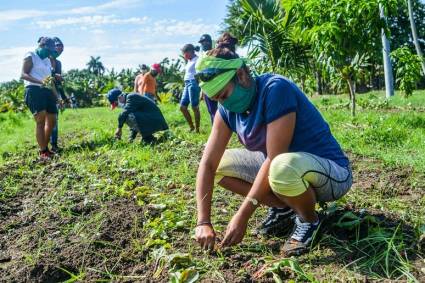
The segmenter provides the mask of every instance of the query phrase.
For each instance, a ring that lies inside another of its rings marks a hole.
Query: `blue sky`
[[[210,33],[213,37],[217,37],[220,25],[225,15],[227,0],[186,0],[182,1],[172,0],[94,0],[90,1],[74,0],[53,1],[49,0],[0,0],[0,82],[19,78],[22,60],[26,52],[34,50],[39,36],[58,36],[64,42],[65,50],[60,59],[63,63],[64,71],[73,68],[84,68],[90,55],[101,56],[101,60],[108,69],[135,68],[141,63],[150,64],[159,61],[165,57],[176,58],[180,54],[179,50],[185,43],[196,43],[202,33]]]

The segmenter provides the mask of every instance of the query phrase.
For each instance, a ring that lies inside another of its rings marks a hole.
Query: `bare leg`
[[[187,107],[181,105],[180,108],[180,109],[184,116],[186,120],[190,127],[191,131],[195,129],[194,128],[191,116],[189,112]]]
[[[289,197],[278,194],[275,195],[283,201],[290,207],[295,210],[298,215],[306,222],[313,223],[319,220],[317,214],[315,210],[316,199],[315,194],[313,189],[309,187],[307,191],[298,196],[293,197]]]
[[[34,118],[36,122],[36,139],[39,146],[40,150],[42,150],[46,149],[48,141],[45,137],[45,129],[46,117],[46,113],[47,112],[43,111],[39,113],[37,113],[34,117]]]
[[[55,125],[56,119],[56,114],[51,113],[47,113],[46,115],[44,131],[45,135],[46,145],[47,148],[48,141],[49,142],[52,131]]]
[[[194,111],[195,124],[195,128],[197,133],[199,133],[200,123],[200,114],[199,107],[192,107],[193,113]]]
[[[252,184],[237,178],[231,177],[223,177],[218,184],[224,188],[242,196],[246,196],[250,190],[252,186]],[[273,207],[284,208],[288,206],[281,200],[271,191],[269,193],[261,203],[265,205],[271,207]]]

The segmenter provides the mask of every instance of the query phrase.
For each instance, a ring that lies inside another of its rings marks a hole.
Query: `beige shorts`
[[[297,196],[306,191],[308,187],[312,187],[315,191],[318,202],[325,202],[337,200],[347,193],[351,187],[352,183],[352,173],[350,168],[343,167],[331,160],[319,157],[310,153],[302,152],[296,152],[294,153],[284,153],[275,157],[272,161],[269,172],[269,183],[271,188],[274,193],[290,197]],[[265,156],[260,152],[254,152],[243,149],[227,149],[223,155],[216,173],[216,183],[226,176],[240,179],[250,183],[253,183],[261,166],[265,160]]]

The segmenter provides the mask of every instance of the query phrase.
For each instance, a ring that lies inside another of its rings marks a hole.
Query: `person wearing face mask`
[[[116,139],[121,139],[122,133],[122,128],[126,123],[130,129],[130,136],[129,140],[133,141],[136,137],[138,133],[142,136],[142,141],[146,143],[154,143],[155,141],[153,134],[159,131],[163,131],[168,130],[168,126],[162,113],[156,104],[149,98],[142,96],[137,93],[125,94],[121,90],[114,88],[108,92],[107,97],[111,105],[112,110],[118,107],[122,108],[123,110],[118,119],[118,127],[115,133]]]
[[[185,44],[181,50],[186,61],[184,80],[185,85],[182,96],[180,102],[180,109],[189,125],[191,131],[195,130],[198,134],[200,130],[200,118],[199,103],[200,89],[197,81],[194,76],[196,71],[195,70],[195,65],[197,61],[198,57],[195,53],[195,51],[200,51],[191,44]],[[193,123],[191,115],[188,110],[188,106],[190,103],[194,114],[195,126]]]
[[[283,246],[282,251],[286,256],[297,255],[307,251],[320,224],[320,220],[315,210],[316,202],[328,202],[341,198],[351,188],[352,176],[349,160],[332,134],[328,125],[319,112],[300,89],[291,81],[281,75],[265,74],[255,77],[251,76],[246,60],[239,57],[233,50],[238,41],[226,32],[218,41],[218,46],[199,59],[196,65],[197,75],[202,91],[212,99],[220,103],[208,141],[198,168],[196,187],[196,193],[198,221],[195,233],[196,239],[204,249],[213,249],[215,241],[215,234],[211,220],[211,206],[213,187],[215,183],[245,198],[238,210],[229,223],[222,242],[222,246],[231,246],[241,242],[246,232],[248,221],[256,209],[261,204],[283,210],[286,221],[281,218],[280,225],[293,226],[292,234]],[[244,148],[226,149],[233,132],[237,135]]]
[[[160,64],[153,64],[150,71],[148,71],[143,75],[138,92],[143,95],[150,99],[156,103],[158,101],[162,102],[160,98],[157,94],[157,85],[156,78],[161,72],[161,68]]]
[[[58,103],[58,108],[64,110],[64,101],[69,103],[69,100],[65,94],[64,89],[62,83],[63,83],[62,72],[62,66],[61,62],[57,59],[62,53],[64,49],[64,46],[61,40],[57,37],[52,37],[55,43],[55,47],[56,51],[51,58],[51,62],[53,70],[52,73],[55,79],[55,86],[58,93],[60,95]],[[58,146],[58,119],[59,111],[56,115],[55,127],[53,128],[50,140],[51,146],[51,150],[56,153],[60,151],[60,149]]]
[[[208,112],[209,112],[211,120],[211,123],[213,123],[215,114],[217,110],[218,105],[217,101],[211,100],[207,95],[203,94],[202,95],[202,96],[206,104]],[[203,34],[198,42],[199,43],[201,44],[201,48],[203,53],[205,53],[210,50],[212,49],[213,45],[212,39],[210,35],[208,34]]]
[[[36,138],[39,148],[39,155],[42,160],[48,159],[53,156],[53,152],[49,151],[48,144],[53,129],[55,125],[55,118],[58,110],[56,105],[58,98],[53,90],[53,86],[48,78],[52,76],[52,65],[49,57],[56,54],[55,44],[53,39],[48,37],[41,37],[38,42],[38,48],[33,52],[29,52],[25,55],[23,64],[21,77],[24,81],[25,87],[25,102],[33,115],[36,122]]]

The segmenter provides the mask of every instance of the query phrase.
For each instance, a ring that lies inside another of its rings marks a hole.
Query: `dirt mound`
[[[130,241],[133,237],[137,241],[142,235],[137,233],[143,225],[143,209],[127,199],[112,200],[102,204],[94,203],[89,204],[77,196],[73,198],[74,204],[66,214],[53,211],[45,215],[46,208],[41,206],[43,197],[26,193],[15,196],[20,202],[11,201],[12,205],[1,204],[0,208],[2,221],[0,232],[0,239],[2,252],[0,256],[0,277],[8,281],[16,281],[57,282],[66,280],[80,275],[80,268],[84,267],[85,271],[84,278],[103,278],[116,274],[129,273],[129,266],[137,265],[132,261],[140,262],[144,256],[142,252],[131,249]],[[139,266],[137,273],[143,273]],[[46,190],[46,194],[53,193]],[[88,269],[92,273],[87,275]],[[28,206],[29,202],[34,205]]]

